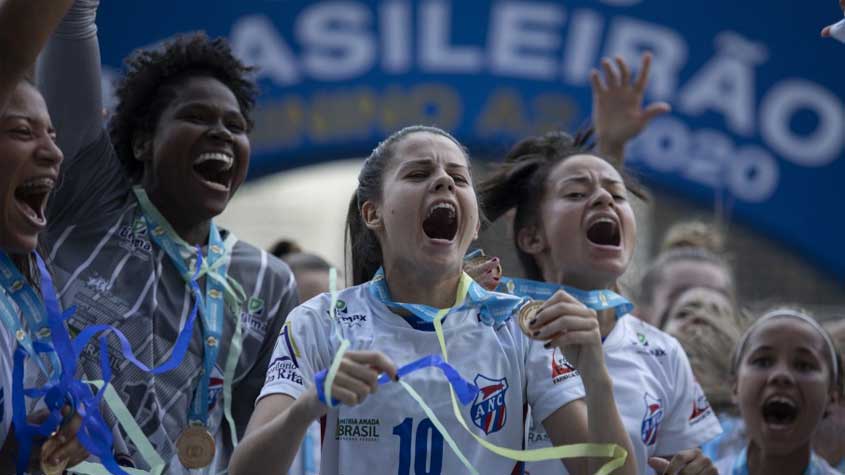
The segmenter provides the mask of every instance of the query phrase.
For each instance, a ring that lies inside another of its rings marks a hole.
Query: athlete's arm
[[[247,427],[245,436],[233,453],[229,468],[231,475],[266,474],[286,475],[310,424],[327,413],[328,407],[319,401],[313,385],[297,399],[285,394],[271,394],[259,400]],[[371,394],[378,390],[378,374],[387,373],[392,379],[397,380],[396,367],[383,353],[368,351],[350,351],[345,353],[332,386],[332,396],[343,404],[353,406],[360,404]]]
[[[45,99],[58,135],[58,143],[65,156],[63,168],[67,168],[83,149],[94,142],[102,134],[103,124],[100,51],[97,38],[96,15],[100,0],[76,0],[59,25],[39,59],[37,73],[38,86]],[[70,3],[66,0],[61,3]]]
[[[842,42],[845,42],[845,20],[840,20],[839,22],[829,25],[823,28],[821,32],[821,37],[833,37],[837,39]],[[845,0],[840,0],[839,4],[845,15]]]
[[[73,0],[0,0],[0,112],[4,109],[15,88],[34,64],[39,53],[71,4]]]
[[[658,475],[720,475],[712,461],[702,453],[700,449],[696,448],[694,449],[684,450],[673,456],[661,457],[651,457],[648,462]]]
[[[559,409],[542,422],[553,444],[558,445],[587,442],[618,445],[627,451],[628,455],[624,466],[614,472],[619,475],[637,475],[637,468],[630,439],[624,427],[613,396],[612,382],[605,365],[599,325],[595,311],[586,307],[564,291],[559,291],[544,303],[529,327],[534,332],[532,337],[541,340],[548,340],[547,347],[556,346],[579,371],[586,391],[586,399],[568,404]],[[564,462],[571,474],[593,474],[608,460],[592,459]]]
[[[652,119],[669,111],[670,107],[668,103],[658,102],[642,107],[645,91],[647,86],[651,60],[651,55],[647,53],[643,55],[639,75],[633,80],[628,66],[621,57],[614,58],[619,72],[614,70],[609,59],[602,59],[602,68],[604,72],[604,81],[596,69],[591,72],[592,93],[593,103],[592,107],[593,121],[598,141],[598,149],[600,154],[609,159],[616,165],[621,167],[624,162],[625,144],[638,135]]]

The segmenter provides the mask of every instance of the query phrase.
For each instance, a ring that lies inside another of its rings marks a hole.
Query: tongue
[[[453,240],[457,231],[457,221],[454,212],[445,208],[440,208],[433,211],[423,222],[423,230],[429,238],[436,239]]]
[[[24,208],[29,209],[31,215],[39,219],[43,219],[42,206],[45,196],[45,194],[41,192],[34,192],[22,193],[18,192],[14,194],[18,202],[22,204]]]

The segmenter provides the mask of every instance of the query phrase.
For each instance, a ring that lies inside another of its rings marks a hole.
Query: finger
[[[644,110],[643,117],[643,121],[647,123],[656,117],[667,113],[671,111],[671,107],[668,103],[664,102],[658,102],[651,104]]]
[[[79,458],[81,454],[86,453],[84,448],[76,437],[74,437],[66,443],[62,445],[50,456],[49,460],[52,465],[57,465],[63,461],[68,461]]]
[[[589,320],[594,319],[594,311],[576,303],[567,302],[563,302],[541,307],[539,311],[532,321],[529,321],[529,329],[538,330],[548,324],[559,318],[569,316],[575,317],[581,320]]]
[[[599,332],[595,330],[591,331],[571,331],[559,334],[544,344],[544,347],[548,349],[554,347],[563,348],[569,346],[576,346],[601,345],[601,336]]]
[[[338,374],[342,373],[350,377],[355,379],[370,388],[371,392],[375,392],[378,385],[378,372],[369,366],[362,365],[344,358],[341,363]]]
[[[617,55],[615,58],[616,63],[619,69],[621,76],[621,85],[628,85],[630,81],[631,77],[630,70],[625,62],[622,57]]]
[[[543,307],[547,307],[557,303],[564,302],[572,303],[577,305],[584,306],[580,301],[564,290],[560,289],[553,294],[549,299],[545,301]]]
[[[821,36],[824,37],[830,37],[831,35],[831,26],[825,26],[821,31]]]
[[[589,319],[578,316],[564,315],[544,325],[536,330],[533,330],[531,336],[536,339],[543,340],[548,339],[559,333],[586,331],[591,331],[598,328],[597,320],[593,319]]]
[[[365,383],[344,373],[338,372],[335,378],[333,388],[332,386],[333,393],[338,387],[349,391],[355,394],[359,401],[363,401],[366,396],[371,393],[371,387]]]
[[[592,86],[593,92],[595,94],[600,94],[605,93],[607,89],[601,79],[600,74],[596,69],[592,69],[590,73],[590,78]]]
[[[664,475],[666,472],[666,470],[669,466],[669,461],[665,459],[657,457],[653,457],[648,459],[648,465],[655,470],[658,475]]]
[[[702,454],[685,465],[680,472],[680,475],[701,475],[705,473],[708,469],[713,467],[713,464],[711,460]]]
[[[398,380],[397,369],[395,365],[387,356],[380,352],[360,351],[362,352],[351,352],[346,354],[352,359],[359,363],[373,367],[378,373],[384,372],[394,381]]]
[[[652,56],[650,52],[646,52],[643,56],[639,74],[636,80],[635,89],[638,93],[642,93],[646,88],[648,81]]]
[[[602,68],[604,72],[605,76],[605,81],[609,88],[614,87],[619,87],[620,85],[618,76],[614,70],[610,62],[607,58],[603,58],[601,62]]]
[[[840,7],[843,11],[844,14],[845,12],[845,0],[839,0],[839,3]]]
[[[701,455],[701,452],[697,449],[693,450],[681,451],[672,458],[665,472],[666,475],[679,475],[682,469],[697,457]]]
[[[361,403],[362,399],[354,392],[347,389],[343,387],[332,387],[332,398],[338,400],[343,404],[349,406],[355,406]]]

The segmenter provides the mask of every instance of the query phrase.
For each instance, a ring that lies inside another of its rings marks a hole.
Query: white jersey
[[[624,425],[630,436],[640,475],[654,473],[647,463],[649,457],[673,455],[679,451],[696,447],[721,433],[720,424],[694,377],[686,355],[676,339],[629,314],[620,319],[603,344],[606,364],[613,383],[614,397]],[[566,472],[560,464],[542,462],[526,464],[526,472],[531,475],[561,474]],[[528,448],[537,448],[551,446],[543,427],[534,425],[529,431]]]
[[[736,453],[715,461],[715,467],[720,475],[748,475],[748,470],[746,466],[735,467],[738,458],[743,451],[743,449]],[[843,473],[831,467],[824,458],[813,453],[811,457],[811,464],[812,468],[809,467],[804,473],[807,475],[841,475]],[[736,468],[736,474],[734,471]]]
[[[467,380],[475,383],[481,390],[473,402],[462,407],[463,417],[475,434],[499,446],[521,449],[524,443],[525,409],[530,404],[535,419],[540,422],[569,402],[584,397],[584,389],[579,374],[560,355],[556,362],[541,343],[527,339],[513,320],[495,329],[480,323],[477,310],[455,311],[444,320],[443,327],[450,362]],[[323,475],[459,474],[467,471],[420,408],[399,384],[387,383],[357,407],[341,406],[327,413],[321,465]],[[276,345],[265,383],[259,398],[271,394],[286,394],[297,399],[314,381],[315,374],[329,367],[340,344],[329,319],[330,297],[323,293],[292,311]],[[399,368],[424,356],[441,353],[436,335],[427,324],[397,316],[369,293],[367,283],[339,292],[337,324],[344,338],[351,342],[350,350],[383,351]],[[487,451],[461,427],[454,417],[449,396],[449,385],[438,369],[428,368],[405,376],[403,380],[421,394],[475,468],[483,474],[509,474],[517,467],[516,463]]]
[[[16,342],[9,333],[5,326],[0,325],[0,449],[4,445],[12,423],[12,392],[13,358],[16,346]]]

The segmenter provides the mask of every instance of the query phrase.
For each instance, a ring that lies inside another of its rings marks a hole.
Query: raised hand
[[[344,354],[332,387],[332,397],[340,401],[347,406],[354,406],[363,403],[366,398],[378,390],[378,378],[381,373],[387,373],[391,379],[397,380],[397,370],[395,365],[387,356],[380,352],[368,351],[349,351]]]
[[[601,62],[604,73],[603,81],[600,72],[594,69],[591,73],[591,79],[593,95],[593,121],[598,139],[598,151],[621,166],[624,159],[624,148],[626,143],[640,133],[652,119],[671,110],[670,104],[663,102],[655,102],[643,108],[644,94],[647,86],[652,55],[646,52],[642,58],[642,62],[638,76],[633,81],[630,69],[621,57],[617,56],[615,60],[619,72],[614,70],[609,59],[605,57]]]
[[[482,259],[469,261],[464,263],[464,271],[486,290],[492,291],[496,289],[502,276],[502,268],[498,257],[489,258],[483,257]]]
[[[845,35],[845,20],[841,20],[840,22],[829,25],[825,27],[821,30],[821,37],[830,37],[835,35],[833,29],[839,25],[838,29],[841,29]],[[839,2],[840,6],[843,11],[843,14],[845,14],[845,0],[840,0]]]
[[[696,448],[682,451],[672,457],[671,461],[658,457],[651,457],[648,462],[658,475],[720,475],[711,460],[703,454],[701,450]]]
[[[529,338],[546,341],[546,348],[558,347],[569,362],[584,373],[590,371],[587,367],[597,364],[603,366],[603,353],[600,328],[596,312],[588,308],[582,303],[563,290],[558,290],[553,296],[542,304],[533,319],[528,322]]]

